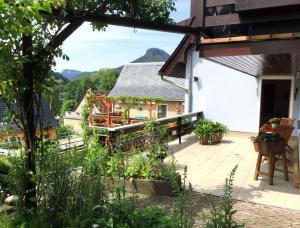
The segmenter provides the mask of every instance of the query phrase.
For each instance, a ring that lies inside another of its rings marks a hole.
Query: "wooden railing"
[[[142,133],[145,127],[145,123],[138,123],[129,125],[110,128],[97,127],[95,126],[92,128],[101,129],[107,129],[108,133],[102,135],[102,139],[103,139],[109,144],[111,149],[115,148],[116,146],[121,147],[127,149],[136,145],[141,144],[146,140],[148,136]],[[200,112],[196,112],[179,115],[173,117],[169,117],[156,120],[155,121],[156,126],[166,126],[167,137],[173,140],[178,139],[180,144],[183,136],[192,132],[195,126],[195,122],[203,117],[203,111],[198,111]],[[132,138],[126,138],[126,135],[130,135],[130,133],[134,135]],[[133,133],[137,133],[135,136]]]

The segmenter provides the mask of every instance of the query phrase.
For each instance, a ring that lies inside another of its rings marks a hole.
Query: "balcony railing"
[[[143,131],[145,128],[145,123],[137,123],[123,126],[108,128],[93,126],[93,128],[98,129],[106,129],[108,132],[100,136],[103,142],[109,145],[110,149],[112,150],[117,147],[123,150],[127,150],[133,147],[138,147],[144,144],[145,140],[149,137],[149,135],[145,135]],[[156,120],[155,121],[156,126],[166,126],[166,133],[168,138],[173,140],[178,139],[180,144],[183,136],[192,132],[195,126],[195,122],[203,117],[203,111],[198,111],[200,112],[196,112],[179,115],[173,117],[169,117]]]

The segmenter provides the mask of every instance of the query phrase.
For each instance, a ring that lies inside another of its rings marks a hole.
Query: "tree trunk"
[[[32,57],[32,37],[30,36],[23,35],[22,39],[23,45],[23,55],[28,60],[24,62],[23,67],[23,77],[25,84],[25,88],[21,98],[21,105],[23,110],[24,116],[23,115],[25,125],[24,128],[25,141],[26,161],[25,187],[24,203],[25,209],[32,211],[36,209],[36,200],[35,202],[36,193],[35,182],[33,177],[35,174],[35,156],[36,144],[35,139],[36,131],[34,105],[35,101],[34,86],[34,80],[33,71],[34,65]]]

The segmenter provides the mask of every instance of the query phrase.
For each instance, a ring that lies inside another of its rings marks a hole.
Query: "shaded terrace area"
[[[231,132],[223,141],[221,144],[213,145],[200,145],[197,139],[194,135],[188,135],[183,137],[181,145],[174,141],[170,145],[170,150],[174,155],[178,163],[178,169],[182,171],[185,165],[188,169],[188,179],[192,184],[195,191],[198,192],[208,194],[210,193],[217,196],[221,196],[223,192],[223,187],[225,179],[228,175],[233,167],[238,164],[238,169],[235,177],[233,199],[254,203],[291,209],[300,210],[300,189],[294,187],[293,182],[293,174],[290,174],[290,179],[288,182],[284,180],[283,173],[275,170],[274,181],[274,186],[268,185],[268,178],[260,176],[258,181],[254,181],[254,174],[257,157],[257,153],[253,150],[253,145],[248,138],[253,135],[246,133],[241,133]],[[297,142],[296,138],[292,138],[289,143],[293,149],[297,149]],[[267,161],[262,166],[262,170],[267,170]],[[293,172],[293,167],[289,166],[289,171]]]

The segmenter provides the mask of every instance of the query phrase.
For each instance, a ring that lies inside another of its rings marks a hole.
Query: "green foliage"
[[[216,123],[213,123],[212,127],[213,133],[217,133],[222,135],[222,136],[227,134],[229,130],[228,130],[227,126],[224,125],[218,122],[214,122]]]
[[[205,225],[206,228],[240,228],[244,227],[244,225],[238,224],[235,222],[233,217],[236,212],[233,207],[232,195],[233,189],[233,184],[234,176],[236,172],[237,168],[237,166],[235,166],[232,170],[229,176],[229,178],[226,178],[224,189],[224,193],[221,199],[217,205],[216,205],[211,198],[210,201],[211,201],[210,216]]]
[[[210,141],[214,135],[215,134],[219,134],[222,136],[226,135],[228,132],[228,127],[218,122],[214,122],[208,119],[201,119],[197,121],[195,130],[194,131],[194,132],[197,136],[201,138],[205,138]]]
[[[63,139],[68,138],[72,135],[73,131],[73,127],[69,125],[62,125],[58,128],[57,129],[57,133],[58,139]]]
[[[97,72],[86,75],[83,76],[76,80],[70,82],[65,85],[61,85],[57,88],[59,91],[59,99],[61,103],[67,100],[74,100],[77,104],[83,98],[86,93],[87,90],[89,89],[101,91],[103,94],[107,94],[114,86],[118,78],[119,74],[113,69],[104,69]]]
[[[10,161],[7,157],[3,156],[0,156],[0,190],[6,190],[6,189],[8,185],[8,178],[7,176],[9,172],[12,167],[12,165]]]
[[[281,134],[275,133],[261,133],[259,136],[259,141],[272,142],[277,142],[283,140],[280,135]]]
[[[9,170],[11,169],[12,165],[8,158],[4,156],[0,156],[0,174],[8,174]]]
[[[119,177],[123,177],[127,172],[127,167],[132,167],[133,164],[125,165],[131,161],[140,167],[136,172],[141,174],[148,178],[163,179],[174,181],[177,177],[175,163],[169,162],[173,165],[166,166],[157,172],[149,164],[162,165],[162,161],[152,158],[143,157],[141,153],[131,160],[122,153],[116,153],[111,156],[105,148],[100,147],[96,142],[91,142],[86,151],[71,151],[67,153],[61,153],[56,145],[49,143],[40,144],[37,156],[37,171],[35,177],[37,184],[37,201],[39,206],[36,213],[31,216],[23,217],[21,211],[23,207],[18,206],[14,217],[4,215],[0,215],[0,221],[8,227],[91,227],[94,223],[102,227],[167,227],[174,228],[181,227],[188,228],[192,227],[193,221],[191,218],[189,195],[192,189],[186,189],[181,193],[179,190],[180,186],[176,185],[177,190],[179,193],[175,209],[169,212],[160,206],[147,206],[143,208],[138,208],[135,200],[122,195],[119,190],[115,190],[111,195],[107,194],[105,187],[106,177],[113,175],[109,170],[112,162],[114,165],[114,173]],[[13,170],[10,176],[11,186],[11,192],[20,196],[24,195],[25,188],[20,185],[23,175],[26,175],[24,157],[14,157]],[[142,162],[142,166],[138,165]]]
[[[62,105],[61,111],[61,115],[62,117],[64,116],[66,111],[70,111],[74,110],[75,106],[76,108],[77,102],[74,100],[65,100]]]
[[[168,162],[164,162],[154,157],[148,157],[139,152],[135,154],[135,155],[121,158],[117,156],[113,156],[108,165],[108,173],[113,176],[117,177],[121,177],[129,180],[136,179],[150,179],[167,181],[171,181],[177,178],[178,175],[176,171],[176,164],[173,158]],[[120,174],[120,167],[124,167]]]
[[[208,140],[211,140],[212,137],[214,132],[213,131],[213,122],[211,120],[203,119],[204,120],[200,120],[196,123],[196,127],[194,131],[197,136],[201,138],[204,138]]]

